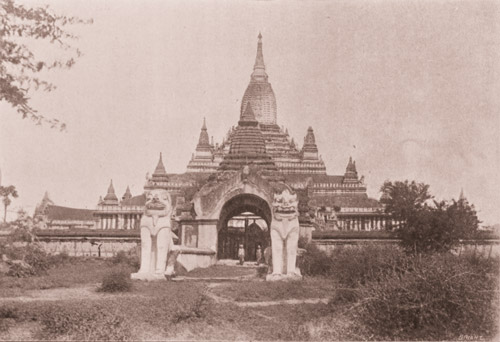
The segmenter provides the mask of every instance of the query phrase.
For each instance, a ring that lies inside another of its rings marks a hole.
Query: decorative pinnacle
[[[165,175],[166,173],[166,172],[162,159],[162,154],[160,151],[160,157],[158,163],[154,172],[153,175]]]
[[[243,114],[240,121],[247,122],[256,122],[255,116],[253,110],[252,110],[250,102],[248,102],[244,113]]]
[[[346,173],[349,172],[357,173],[355,161],[353,161],[351,156],[350,155],[348,164],[346,168]]]
[[[259,41],[263,38],[262,37],[260,30],[259,33],[258,37]]]
[[[197,148],[204,146],[205,147],[209,145],[210,145],[209,136],[207,130],[205,117],[203,120],[203,124],[201,130],[198,143]]]
[[[110,194],[114,194],[115,192],[112,180],[111,178],[110,184],[108,188],[108,192],[106,193]]]
[[[131,198],[132,196],[129,186],[127,186],[126,190],[123,196],[122,195],[122,200],[127,200]]]
[[[266,81],[268,76],[267,75],[265,71],[265,67],[263,55],[262,44],[262,36],[259,32],[258,41],[257,52],[254,67],[254,71],[252,74],[252,79],[256,80],[265,81]]]
[[[106,196],[104,198],[105,201],[116,201],[118,200],[116,196],[113,184],[112,179],[111,179]]]
[[[465,198],[463,189],[462,187],[460,192],[459,199],[460,200],[465,200]]]

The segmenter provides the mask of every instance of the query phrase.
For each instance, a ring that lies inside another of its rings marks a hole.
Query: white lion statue
[[[171,225],[172,203],[170,194],[165,189],[154,189],[146,192],[146,199],[145,210],[140,222],[141,236],[141,262],[139,271],[130,275],[132,279],[150,280],[159,279],[165,279],[165,276],[170,276],[173,272],[173,265],[167,266],[167,259],[173,245],[173,237],[171,229]]]
[[[267,276],[266,280],[293,279],[301,279],[300,271],[296,266],[296,259],[298,247],[299,232],[298,209],[298,204],[297,195],[291,193],[287,188],[280,194],[274,195],[271,229],[272,260],[273,272]]]

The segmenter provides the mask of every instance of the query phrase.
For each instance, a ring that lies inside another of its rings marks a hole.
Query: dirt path
[[[80,300],[78,299],[93,300],[102,299],[107,297],[126,296],[138,296],[138,294],[123,293],[119,294],[102,293],[97,291],[98,284],[81,287],[69,288],[59,288],[27,291],[25,295],[13,297],[1,297],[0,302],[17,301],[22,302],[45,301],[72,300]]]
[[[98,284],[81,287],[71,288],[60,288],[28,291],[25,295],[14,297],[1,297],[0,302],[18,301],[20,302],[72,300],[96,300],[109,297],[126,296],[141,296],[141,294],[121,293],[105,293],[97,292]],[[224,283],[208,283],[207,288],[206,295],[217,303],[228,303],[236,305],[240,307],[265,307],[275,305],[289,305],[312,304],[319,304],[317,303],[327,304],[329,299],[325,298],[293,299],[272,301],[250,302],[240,302],[229,298],[218,296],[210,290],[221,285]]]
[[[329,298],[321,298],[299,299],[295,299],[272,301],[250,302],[242,302],[231,299],[224,297],[219,296],[210,291],[210,289],[222,285],[219,283],[211,283],[207,285],[208,290],[206,295],[212,299],[217,303],[230,303],[236,305],[240,307],[265,307],[275,305],[288,305],[311,304],[328,304]]]

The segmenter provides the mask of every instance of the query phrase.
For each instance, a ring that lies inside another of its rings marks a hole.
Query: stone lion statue
[[[171,226],[172,203],[170,194],[165,189],[154,189],[146,192],[146,199],[145,210],[140,222],[141,238],[141,263],[139,271],[131,275],[132,279],[150,280],[157,279],[165,279],[165,276],[170,276],[173,272],[173,267],[171,264],[166,270],[168,254],[173,245],[173,238]]]
[[[291,193],[287,188],[280,194],[275,194],[272,206],[271,238],[272,252],[272,259],[273,273],[267,276],[266,280],[276,280],[285,278],[289,278],[301,279],[300,271],[296,266],[296,259],[298,247],[299,230],[298,211],[298,204],[297,195]]]

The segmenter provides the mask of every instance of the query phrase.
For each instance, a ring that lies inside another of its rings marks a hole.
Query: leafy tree
[[[48,123],[53,127],[65,130],[65,124],[56,119],[49,119],[39,113],[29,103],[31,90],[51,91],[55,89],[55,85],[38,77],[42,71],[58,68],[69,69],[74,65],[76,59],[82,55],[80,50],[72,46],[68,42],[78,37],[64,30],[68,24],[88,23],[92,21],[84,21],[78,18],[58,15],[53,13],[46,7],[29,8],[15,3],[14,0],[0,0],[0,101],[5,101],[10,104],[25,118],[30,118],[37,124]],[[60,56],[52,60],[44,59],[26,44],[34,40],[40,40],[53,45]]]
[[[414,215],[415,212],[425,207],[427,201],[434,197],[429,193],[429,185],[422,183],[410,182],[406,179],[404,182],[398,181],[393,182],[389,181],[385,181],[380,190],[382,192],[381,203],[385,205],[385,209],[386,213],[390,214],[393,219],[402,222],[401,229],[406,223],[408,218]]]
[[[382,188],[383,195],[381,200],[386,206],[386,211],[393,218],[403,222],[396,231],[401,241],[402,246],[407,250],[415,253],[446,252],[457,246],[461,239],[471,238],[478,227],[479,223],[475,209],[467,200],[462,198],[457,201],[448,202],[444,201],[428,203],[432,196],[429,192],[429,185],[406,181],[404,182],[385,182]]]
[[[16,191],[15,186],[10,185],[12,186],[0,186],[0,195],[3,199],[4,207],[4,224],[6,221],[7,208],[11,203],[10,195],[14,198],[18,197],[17,189]]]
[[[480,221],[477,216],[474,205],[469,203],[465,198],[462,198],[457,201],[453,200],[451,204],[448,205],[447,210],[448,215],[450,218],[451,224],[454,228],[454,232],[462,239],[473,238],[479,226]]]
[[[446,252],[459,245],[461,239],[471,238],[478,227],[479,223],[474,206],[463,200],[451,202],[451,204],[445,201],[438,202],[434,202],[434,206],[429,206],[416,211],[412,216],[408,218],[407,225],[398,231],[403,247],[407,250],[416,253],[441,252]]]

